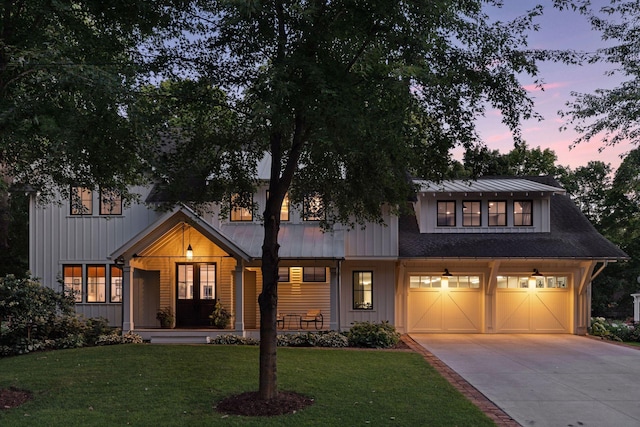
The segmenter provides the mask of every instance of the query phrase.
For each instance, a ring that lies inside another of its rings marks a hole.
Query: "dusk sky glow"
[[[557,164],[574,168],[585,165],[591,160],[600,160],[611,164],[614,170],[618,167],[621,161],[620,156],[632,148],[631,144],[620,144],[614,147],[606,147],[602,152],[598,151],[603,146],[600,140],[583,143],[570,150],[570,146],[577,135],[572,129],[564,131],[559,130],[566,120],[557,115],[559,110],[566,110],[565,102],[572,100],[570,92],[592,93],[599,88],[613,88],[622,80],[621,76],[606,76],[605,72],[614,67],[610,64],[604,64],[573,66],[556,63],[542,63],[539,78],[544,81],[544,91],[535,88],[533,80],[523,80],[524,87],[528,89],[535,103],[535,110],[544,117],[543,121],[532,120],[522,123],[523,137],[530,148],[552,149],[558,157]],[[536,4],[540,3],[544,5],[544,14],[535,20],[540,24],[540,30],[529,35],[529,48],[552,49],[571,49],[583,51],[593,51],[604,44],[600,37],[600,33],[592,31],[586,18],[576,12],[555,10],[552,6],[552,1],[506,0],[503,8],[495,13],[491,12],[491,17],[497,20],[505,21],[524,13]],[[497,149],[504,154],[513,149],[513,139],[508,129],[500,123],[500,113],[495,110],[488,110],[485,118],[479,119],[478,130],[486,145],[492,150]],[[609,3],[605,0],[597,0],[592,3],[603,5]],[[461,159],[460,152],[456,152],[455,157]]]

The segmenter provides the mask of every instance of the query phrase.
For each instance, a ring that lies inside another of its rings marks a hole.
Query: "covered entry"
[[[480,275],[450,275],[447,271],[447,275],[409,274],[408,303],[408,332],[456,332],[473,333],[482,331],[483,296]]]

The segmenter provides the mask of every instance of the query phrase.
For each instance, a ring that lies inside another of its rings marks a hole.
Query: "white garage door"
[[[498,288],[496,292],[496,332],[507,333],[569,333],[571,327],[570,320],[571,316],[570,309],[570,292],[568,286],[567,278],[563,276],[557,277],[551,276],[537,279],[535,285],[528,277],[506,282],[498,278]]]
[[[417,275],[411,275],[408,296],[408,332],[420,333],[430,332],[467,333],[482,332],[482,289],[479,276],[453,276],[447,279],[439,276]]]

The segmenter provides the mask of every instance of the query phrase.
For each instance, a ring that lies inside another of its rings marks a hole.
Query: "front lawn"
[[[256,389],[258,380],[258,347],[199,345],[119,345],[37,353],[16,357],[0,359],[0,389],[14,387],[33,391],[34,399],[20,407],[6,410],[0,409],[0,423],[3,427],[31,425],[62,426],[103,426],[123,425],[146,426],[220,425],[293,426],[318,425],[326,426],[377,425],[479,426],[495,424],[459,393],[418,355],[413,353],[384,350],[345,350],[306,348],[280,348],[277,353],[280,390],[292,390],[316,399],[313,405],[295,414],[268,418],[243,417],[220,414],[214,409],[216,402],[229,395]]]

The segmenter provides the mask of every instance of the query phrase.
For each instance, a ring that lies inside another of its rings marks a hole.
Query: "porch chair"
[[[300,317],[300,328],[303,329],[303,322],[306,323],[307,328],[310,323],[314,323],[315,329],[321,329],[323,326],[323,316],[320,309],[313,309],[315,310],[310,310],[304,315]],[[320,327],[317,326],[320,324]]]
[[[284,329],[285,323],[284,324],[285,317],[283,314],[277,313],[276,320],[276,327],[280,326],[281,329]]]

